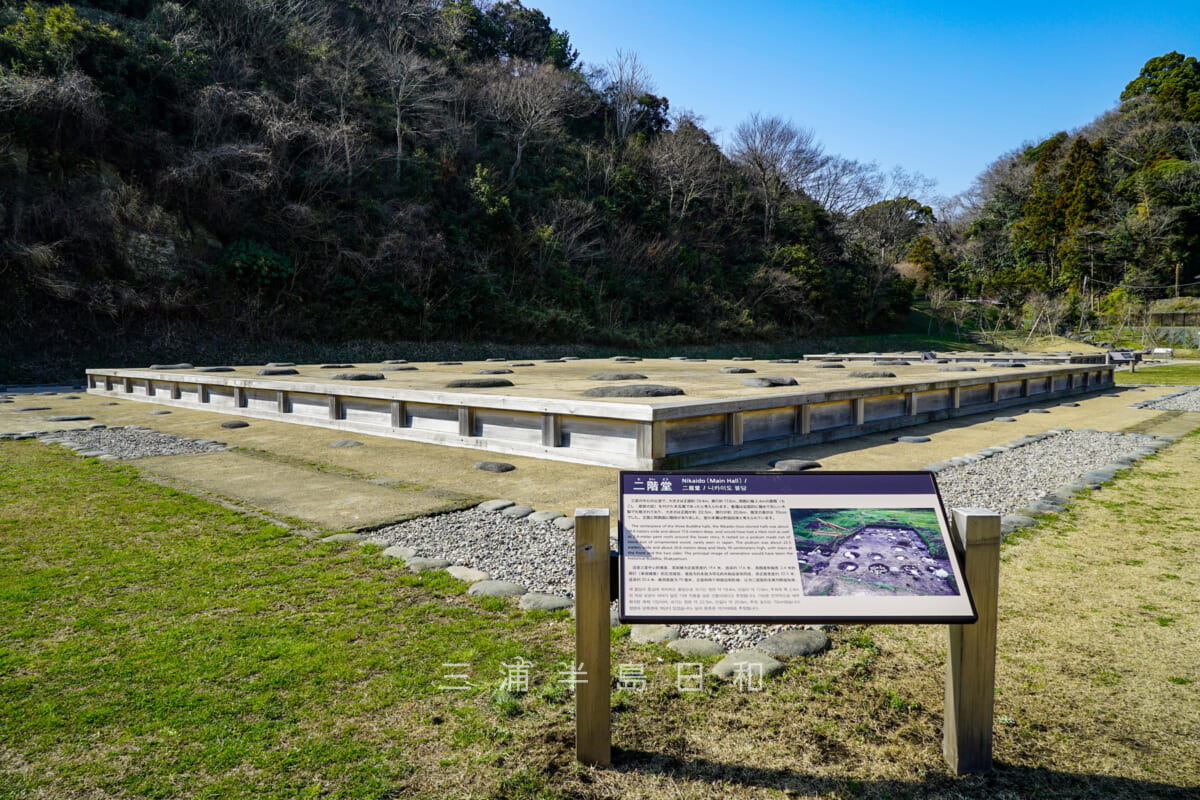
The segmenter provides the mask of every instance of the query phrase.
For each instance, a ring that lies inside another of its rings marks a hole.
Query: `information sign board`
[[[680,472],[622,472],[620,478],[620,615],[623,622],[725,623],[782,622],[884,622],[971,623],[977,618],[932,473],[926,472],[819,472],[796,473]]]

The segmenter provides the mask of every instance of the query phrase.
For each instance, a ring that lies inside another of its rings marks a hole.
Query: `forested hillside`
[[[896,241],[854,235],[849,218],[874,202],[929,210],[901,196],[914,177],[827,155],[810,132],[772,116],[752,116],[736,133],[732,151],[723,154],[696,115],[672,110],[634,54],[588,54],[605,65],[586,66],[569,41],[541,12],[512,1],[481,6],[468,0],[193,0],[105,0],[61,6],[5,1],[0,5],[0,270],[4,299],[0,353],[74,352],[83,343],[109,342],[113,347],[209,335],[339,342],[352,339],[688,343],[886,329],[906,314],[913,284],[889,268]]]
[[[1195,295],[1200,274],[1200,66],[1195,58],[1173,52],[1151,59],[1121,93],[1119,105],[1079,131],[1059,133],[1000,158],[982,174],[950,233],[940,241],[919,244],[912,259],[921,263],[931,283],[966,297],[985,296],[1003,300],[1010,309],[1032,297],[1038,310],[1059,321],[1077,327],[1104,315],[1128,318],[1128,308],[1176,294]]]
[[[768,112],[750,114],[719,148],[698,110],[672,109],[635,53],[580,54],[543,13],[520,3],[473,0],[110,0],[58,5],[0,1],[0,380],[26,380],[136,353],[224,352],[221,342],[482,341],[630,346],[723,343],[890,330],[902,322],[915,295],[925,294],[939,319],[987,308],[1014,322],[1033,306],[1049,325],[1077,325],[1175,292],[1190,294],[1200,276],[1200,70],[1195,59],[1172,53],[1150,60],[1120,96],[1122,103],[1082,130],[1023,147],[990,165],[967,196],[946,201],[923,176],[825,153],[815,133]]]

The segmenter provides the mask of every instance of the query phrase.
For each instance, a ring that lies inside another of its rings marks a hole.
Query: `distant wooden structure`
[[[1150,311],[1149,316],[1149,326],[1155,328],[1200,327],[1200,311]]]

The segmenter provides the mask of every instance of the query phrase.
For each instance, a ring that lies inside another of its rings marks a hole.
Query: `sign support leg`
[[[584,672],[586,682],[576,685],[576,756],[580,762],[593,765],[607,765],[611,763],[610,648],[610,608],[609,509],[575,509],[576,562],[575,566],[576,638],[576,663]]]
[[[971,625],[950,625],[947,664],[943,753],[950,767],[957,774],[987,772],[992,769],[992,753],[997,625],[1000,530],[1000,517],[993,512],[981,509],[952,509],[952,527],[957,546],[963,554],[965,578],[971,589],[978,616],[977,622]]]

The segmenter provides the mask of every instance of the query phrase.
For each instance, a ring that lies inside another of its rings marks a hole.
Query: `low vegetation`
[[[1143,385],[1148,384],[1194,386],[1200,386],[1200,363],[1169,364],[1146,366],[1138,366],[1135,371],[1121,370],[1114,373],[1115,382],[1120,385]]]

